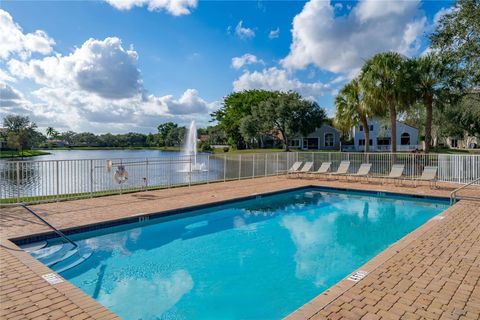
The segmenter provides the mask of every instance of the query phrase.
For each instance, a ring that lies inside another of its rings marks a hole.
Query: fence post
[[[94,172],[93,163],[93,159],[90,159],[90,196],[92,199],[93,195],[93,188]]]
[[[256,177],[255,176],[255,162],[256,160],[255,153],[253,154],[252,163],[253,163],[252,166],[252,178]]]
[[[276,153],[276,174],[278,177],[279,172],[278,174],[279,168],[279,153]]]
[[[20,168],[19,163],[20,162],[16,161],[16,175],[17,193],[17,203],[20,203]]]
[[[189,155],[189,186],[191,186],[192,170],[192,155]]]
[[[56,199],[58,202],[59,198],[59,162],[60,161],[56,160]]]
[[[224,171],[223,169],[224,173],[224,183],[226,180],[226,167],[227,159],[227,155],[224,155]]]
[[[210,175],[209,177],[210,165],[210,153],[207,157],[207,169],[206,167],[207,171],[206,173],[207,175],[207,184],[209,183]]]
[[[149,166],[148,157],[146,157],[145,160],[146,160],[145,175],[145,191],[148,187],[148,170]]]
[[[238,176],[238,180],[242,179],[241,178],[241,168],[242,156],[240,153],[239,157],[239,161]]]
[[[267,176],[268,166],[267,168],[268,162],[268,154],[266,153],[264,154],[265,158],[265,165],[264,163],[265,167],[265,176]]]

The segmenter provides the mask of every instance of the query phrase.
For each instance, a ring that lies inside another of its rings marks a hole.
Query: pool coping
[[[223,200],[172,209],[151,213],[140,213],[122,218],[107,220],[100,222],[59,229],[69,235],[137,222],[146,217],[154,217],[151,219],[157,219],[226,204],[253,199],[260,197],[307,189],[342,192],[353,192],[366,195],[405,197],[415,199],[428,199],[444,201],[448,201],[448,197],[435,195],[417,195],[401,192],[384,191],[326,186],[311,184],[301,186],[285,188],[269,192],[255,193],[245,196],[241,196]],[[288,315],[285,319],[309,319],[315,316],[322,309],[334,301],[364,278],[356,282],[349,280],[350,277],[360,271],[367,272],[366,276],[379,267],[422,235],[442,221],[448,213],[451,206],[442,212],[428,220],[420,226],[392,244],[341,280],[306,303]],[[13,237],[6,239],[16,248],[26,254],[36,263],[56,274],[56,272],[47,267],[17,246],[24,244],[59,237],[56,233],[52,231],[31,234],[18,237]],[[82,291],[66,280],[65,289]],[[85,294],[93,303],[97,304],[109,311],[109,309],[93,298]]]

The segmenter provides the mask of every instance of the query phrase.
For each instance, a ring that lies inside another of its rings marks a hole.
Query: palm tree
[[[367,61],[362,68],[360,78],[361,84],[364,89],[364,99],[375,115],[382,116],[389,116],[391,125],[391,152],[395,153],[397,151],[396,136],[397,138],[396,129],[397,112],[404,108],[408,99],[408,90],[406,86],[405,75],[405,60],[400,54],[393,52],[386,52],[377,54]]]
[[[440,62],[438,56],[434,53],[429,53],[429,54],[416,58],[410,59],[408,63],[409,67],[408,75],[412,81],[408,81],[413,84],[413,91],[417,99],[422,102],[425,108],[425,152],[429,152],[430,147],[432,144],[432,123],[433,107],[441,104],[443,91],[442,82],[443,66]]]
[[[57,136],[58,134],[58,132],[52,127],[48,127],[46,130],[46,134],[51,138],[53,138]]]
[[[365,135],[365,152],[369,152],[369,128],[367,119],[372,114],[370,109],[366,107],[360,83],[358,79],[354,79],[348,83],[340,90],[335,99],[336,112],[335,117],[335,122],[343,128],[351,128],[359,123],[363,124]]]

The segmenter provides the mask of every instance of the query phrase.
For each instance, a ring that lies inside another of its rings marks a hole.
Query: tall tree
[[[441,106],[442,102],[447,100],[447,86],[444,85],[444,68],[437,54],[433,53],[433,52],[420,57],[411,59],[407,63],[407,71],[408,83],[412,93],[416,96],[415,99],[422,103],[425,109],[425,122],[424,126],[425,130],[425,152],[429,152],[430,148],[432,145],[432,132],[433,110],[435,106]]]
[[[369,152],[369,137],[370,133],[367,119],[372,115],[372,109],[367,108],[365,100],[364,101],[362,89],[358,79],[353,79],[351,82],[346,84],[339,92],[335,99],[336,112],[335,117],[335,122],[343,128],[351,128],[359,123],[363,125],[365,136],[365,152]]]
[[[4,117],[3,122],[3,126],[7,128],[10,131],[17,133],[21,130],[24,129],[36,129],[36,126],[37,127],[35,123],[31,122],[28,116],[14,115],[8,115]]]
[[[12,146],[16,146],[13,148],[23,151],[24,149],[31,148],[36,143],[41,141],[41,135],[36,131],[37,125],[33,122],[31,122],[28,116],[12,115],[6,115],[3,120],[3,126],[7,128],[8,132],[7,137],[7,145]]]
[[[230,94],[224,98],[223,105],[220,109],[213,113],[212,116],[218,123],[218,127],[225,132],[226,136],[234,145],[236,147],[241,149],[245,147],[245,138],[240,131],[240,127],[245,116],[252,115],[252,107],[257,105],[271,97],[275,97],[279,93],[275,91],[259,90],[244,90],[246,91],[236,92]]]
[[[474,87],[480,85],[480,0],[457,0],[453,8],[446,13],[440,20],[434,33],[430,36],[432,48],[437,51],[442,59],[442,63],[449,69],[450,84],[462,87]]]
[[[48,137],[52,139],[53,138],[54,138],[58,137],[59,133],[52,127],[48,127],[46,130],[46,133]]]
[[[377,54],[367,61],[362,68],[360,79],[364,92],[364,98],[373,113],[380,116],[389,116],[391,129],[391,152],[395,153],[397,150],[396,138],[397,136],[396,129],[397,112],[405,108],[407,97],[409,96],[408,89],[405,85],[405,70],[404,66],[405,60],[400,54],[393,52],[386,52]]]
[[[319,107],[317,103],[303,99],[297,92],[277,92],[277,94],[272,96],[259,104],[253,106],[253,113],[254,117],[258,117],[263,123],[265,127],[271,128],[271,130],[279,132],[286,152],[289,150],[289,138],[292,134],[299,133],[306,135],[310,133],[320,126],[326,118],[326,113],[324,109]]]
[[[172,131],[173,131],[178,128],[177,124],[172,122],[169,122],[161,124],[158,127],[158,131],[160,138],[162,142],[165,146],[169,146],[173,143],[169,137],[172,136]]]

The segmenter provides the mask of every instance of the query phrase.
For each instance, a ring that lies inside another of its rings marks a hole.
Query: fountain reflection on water
[[[182,172],[203,172],[207,170],[205,163],[197,162],[197,130],[195,120],[193,120],[190,125],[187,131],[184,145],[182,149],[182,154],[189,157],[189,163],[186,164]]]

